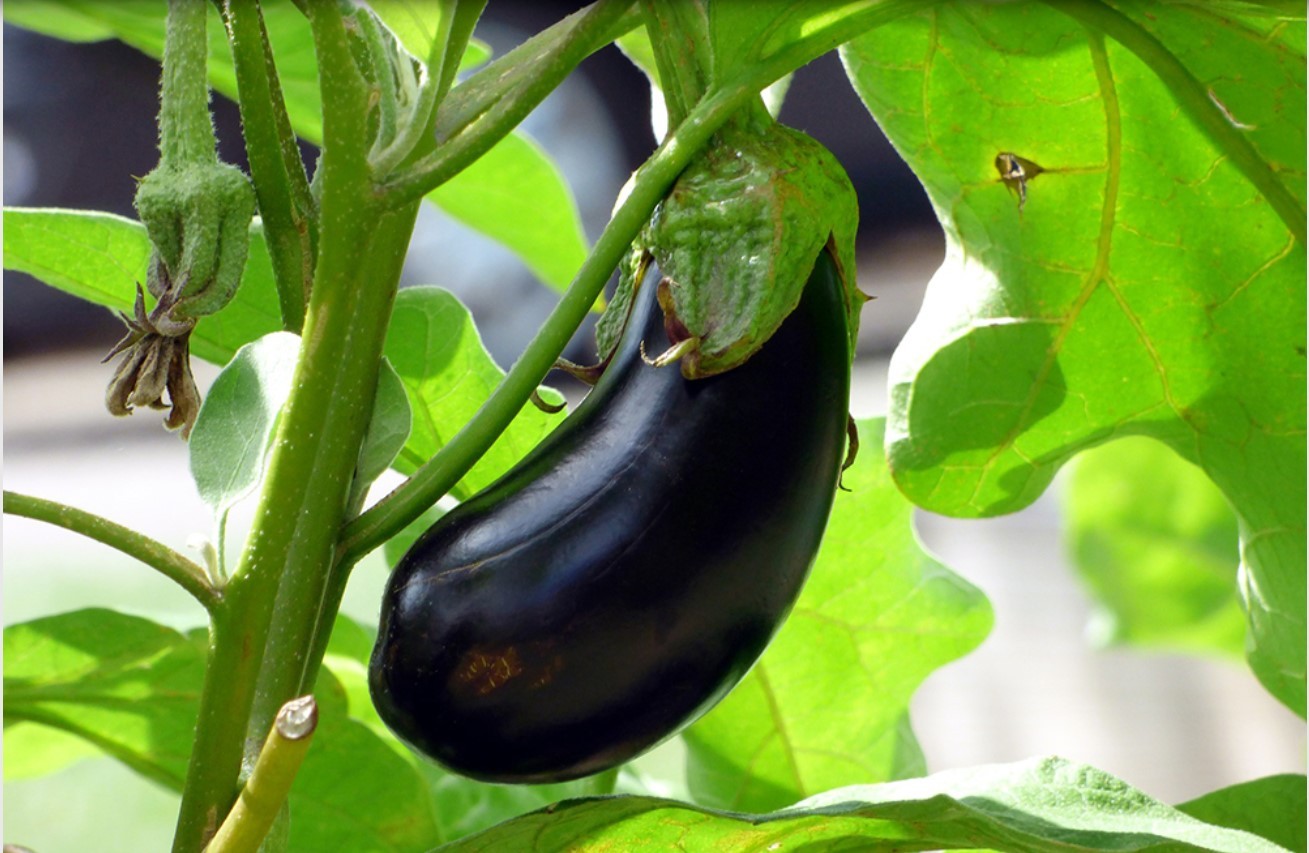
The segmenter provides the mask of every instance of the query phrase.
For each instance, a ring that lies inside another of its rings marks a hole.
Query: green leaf
[[[1210,824],[1232,828],[1258,835],[1297,853],[1306,853],[1306,776],[1297,774],[1283,774],[1258,779],[1223,788],[1177,806],[1179,811]]]
[[[861,449],[854,466],[843,474],[848,491],[838,492],[818,558],[796,607],[758,664],[721,704],[685,732],[690,790],[697,804],[756,813],[779,808],[809,795],[840,786],[880,782],[925,773],[923,757],[907,721],[909,700],[920,683],[936,668],[974,649],[991,629],[992,612],[982,593],[933,559],[922,548],[912,528],[913,508],[893,485],[880,448],[883,424],[881,419],[859,423]]]
[[[5,268],[27,273],[60,290],[116,311],[131,315],[138,282],[144,283],[151,246],[143,225],[131,219],[100,212],[71,210],[6,208],[3,213],[3,252]],[[239,290],[231,302],[218,313],[202,319],[192,332],[190,345],[193,355],[216,364],[225,364],[240,347],[281,326],[274,278],[260,224],[252,225],[248,259]]]
[[[319,726],[289,795],[290,829],[289,851],[312,853],[328,850],[378,851],[423,851],[440,840],[427,784],[415,766],[392,748],[370,727],[346,714],[347,692],[329,671],[320,676],[314,693],[319,702]]]
[[[369,486],[388,469],[404,446],[411,430],[412,417],[406,390],[402,380],[387,360],[383,359],[380,369],[371,418],[366,432],[352,486],[352,503],[364,496]]]
[[[737,77],[751,74],[761,65],[789,54],[798,57],[806,56],[793,63],[788,61],[784,72],[793,70],[824,51],[807,48],[805,44],[817,44],[832,38],[832,34],[862,16],[878,12],[875,4],[845,0],[808,0],[798,3],[793,0],[753,0],[749,3],[709,3],[710,46],[713,54],[713,86],[724,86]],[[897,15],[896,3],[883,1],[890,14]]]
[[[437,188],[427,197],[456,219],[513,250],[544,283],[560,291],[565,290],[589,252],[576,202],[556,165],[536,142],[520,132],[505,137],[454,179]]]
[[[1137,433],[1159,439],[1204,470],[1230,500],[1241,522],[1242,591],[1249,621],[1249,661],[1263,684],[1291,709],[1305,713],[1306,448],[1304,179],[1305,169],[1305,23],[1231,8],[1221,15],[1200,4],[1076,4],[1002,4],[942,4],[866,34],[842,48],[847,71],[864,101],[926,186],[948,238],[946,260],[929,287],[922,311],[892,358],[887,445],[895,480],[915,504],[947,515],[985,516],[1014,511],[1033,501],[1072,455],[1113,437]],[[1001,152],[1026,158],[1025,206],[1019,180],[1000,181],[995,162]]]
[[[1133,644],[1239,656],[1243,653],[1245,618],[1237,596],[1238,528],[1235,516],[1216,486],[1198,469],[1158,442],[1143,438],[1128,438],[1083,452],[1073,462],[1063,495],[1068,543],[1077,569],[1098,606],[1093,622],[1095,640],[1105,644]]]
[[[40,723],[78,736],[152,780],[176,791],[181,789],[190,752],[204,666],[203,647],[172,630],[141,618],[104,609],[86,609],[7,626],[4,631],[4,711],[6,722]]]
[[[84,758],[103,755],[93,744],[64,730],[32,722],[6,722],[3,735],[4,743],[4,778],[6,782],[39,777],[55,773]]]
[[[300,337],[289,332],[275,332],[241,348],[215,379],[203,404],[189,443],[190,470],[201,497],[219,516],[252,491],[262,478],[271,437],[279,414],[291,390],[300,346]]]
[[[441,4],[427,0],[370,0],[368,6],[395,35],[406,50],[421,61],[425,62],[438,29],[441,15]],[[482,42],[475,41],[470,43],[461,60],[460,70],[465,71],[485,62],[490,56],[489,46]]]
[[[3,8],[5,22],[73,42],[96,42],[114,37],[114,29],[104,24],[96,15],[81,11],[67,2],[44,0],[10,0]]]
[[[413,430],[395,466],[403,473],[412,473],[463,427],[499,383],[504,374],[485,349],[466,309],[448,292],[433,286],[403,289],[398,296],[383,350],[405,385],[413,412]],[[527,453],[559,420],[528,405],[453,491],[461,500],[488,485]],[[542,396],[552,403],[562,402],[562,396],[550,389],[542,389]]]
[[[716,811],[646,796],[577,800],[520,818],[440,849],[453,853],[478,851],[631,850],[906,850],[986,848],[1011,851],[1268,851],[1283,849],[1254,835],[1199,822],[1096,769],[1055,758],[950,771],[924,778],[833,790],[780,812],[758,815]]]

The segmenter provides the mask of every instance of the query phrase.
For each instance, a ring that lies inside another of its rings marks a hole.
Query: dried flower
[[[130,415],[134,407],[143,406],[155,409],[171,408],[164,424],[170,430],[180,430],[183,439],[188,438],[200,408],[200,396],[192,375],[189,360],[189,339],[195,320],[176,321],[169,313],[175,301],[172,288],[162,287],[163,295],[153,312],[147,314],[142,289],[138,284],[133,316],[119,314],[129,330],[102,361],[107,362],[119,354],[124,354],[107,389],[106,404],[110,413],[116,416]],[[151,274],[158,274],[163,265],[152,265]]]

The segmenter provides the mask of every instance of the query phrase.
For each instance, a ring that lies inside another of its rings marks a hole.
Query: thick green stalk
[[[340,598],[333,586],[336,538],[342,526],[355,463],[371,411],[367,402],[374,399],[382,346],[418,204],[391,213],[365,212],[353,226],[352,249],[333,260],[330,249],[324,248],[319,264],[329,264],[318,278],[307,324],[306,345],[301,362],[308,368],[297,375],[297,383],[326,388],[303,424],[322,424],[311,443],[319,446],[303,492],[298,493],[306,509],[313,508],[317,525],[328,524],[327,529],[306,526],[291,547],[275,601],[276,630],[269,634],[250,727],[252,735],[266,731],[282,701],[312,689],[321,657],[314,651],[330,632]],[[347,336],[348,366],[314,352],[309,336]],[[327,221],[327,195],[324,199],[324,244],[336,238]],[[319,300],[318,289],[338,289],[341,298]],[[296,432],[281,433],[291,442]],[[293,420],[289,408],[282,419]]]
[[[248,158],[276,281],[284,329],[299,332],[303,325],[305,308],[312,279],[317,227],[309,185],[294,132],[291,128],[258,0],[226,0],[226,17]]]
[[[216,162],[215,140],[208,105],[206,17],[208,4],[203,0],[169,0],[167,18],[161,89],[161,109],[159,120],[161,163],[166,166]]]
[[[221,598],[207,578],[203,568],[172,549],[136,531],[86,511],[55,502],[6,490],[3,494],[4,513],[50,523],[100,542],[136,559],[174,581],[212,613],[221,605]]]
[[[286,577],[295,579],[304,600],[321,599],[319,588],[327,584],[354,469],[370,410],[359,402],[373,397],[385,328],[398,277],[399,261],[390,258],[407,244],[409,223],[400,214],[383,221],[373,200],[366,156],[368,86],[353,62],[339,5],[308,4],[319,64],[324,113],[324,141],[321,228],[315,278],[293,390],[279,420],[261,498],[243,557],[226,590],[225,618],[214,620],[197,732],[180,811],[174,851],[198,851],[230,809],[237,795],[243,757],[253,758],[278,707],[292,696],[258,693],[255,688],[263,667],[301,669],[299,659],[282,660],[265,652],[292,632],[313,633],[312,625],[293,625],[291,614],[278,613],[273,625],[274,606]],[[251,720],[266,721],[254,739],[246,741]],[[369,266],[385,259],[390,266]]]

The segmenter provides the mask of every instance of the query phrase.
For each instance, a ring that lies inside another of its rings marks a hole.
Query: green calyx
[[[254,188],[241,170],[225,163],[214,162],[177,165],[162,164],[141,181],[134,203],[155,249],[147,284],[153,296],[169,303],[168,319],[180,324],[217,312],[230,301],[240,281],[247,254],[249,226],[255,210]]]
[[[656,212],[622,272],[618,292],[596,331],[602,359],[611,352],[625,319],[630,293],[648,258],[656,262],[663,277],[659,293],[671,344],[680,354],[681,373],[689,380],[713,375],[737,368],[761,348],[797,305],[820,251],[831,251],[845,283],[851,353],[864,297],[855,287],[853,250],[858,211],[854,188],[833,155],[806,134],[775,124],[739,124],[724,129],[680,178]]]

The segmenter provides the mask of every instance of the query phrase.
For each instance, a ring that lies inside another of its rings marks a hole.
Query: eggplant
[[[747,673],[793,606],[818,549],[838,482],[845,447],[851,359],[845,290],[835,260],[822,251],[797,306],[768,341],[740,367],[704,379],[686,380],[675,365],[654,368],[643,355],[663,351],[670,341],[655,295],[661,277],[654,263],[636,288],[629,321],[609,366],[585,400],[523,460],[495,483],[449,512],[422,535],[396,566],[384,593],[379,634],[370,663],[370,694],[383,721],[410,747],[456,773],[490,782],[541,783],[572,779],[610,769],[663,741],[712,707]]]

